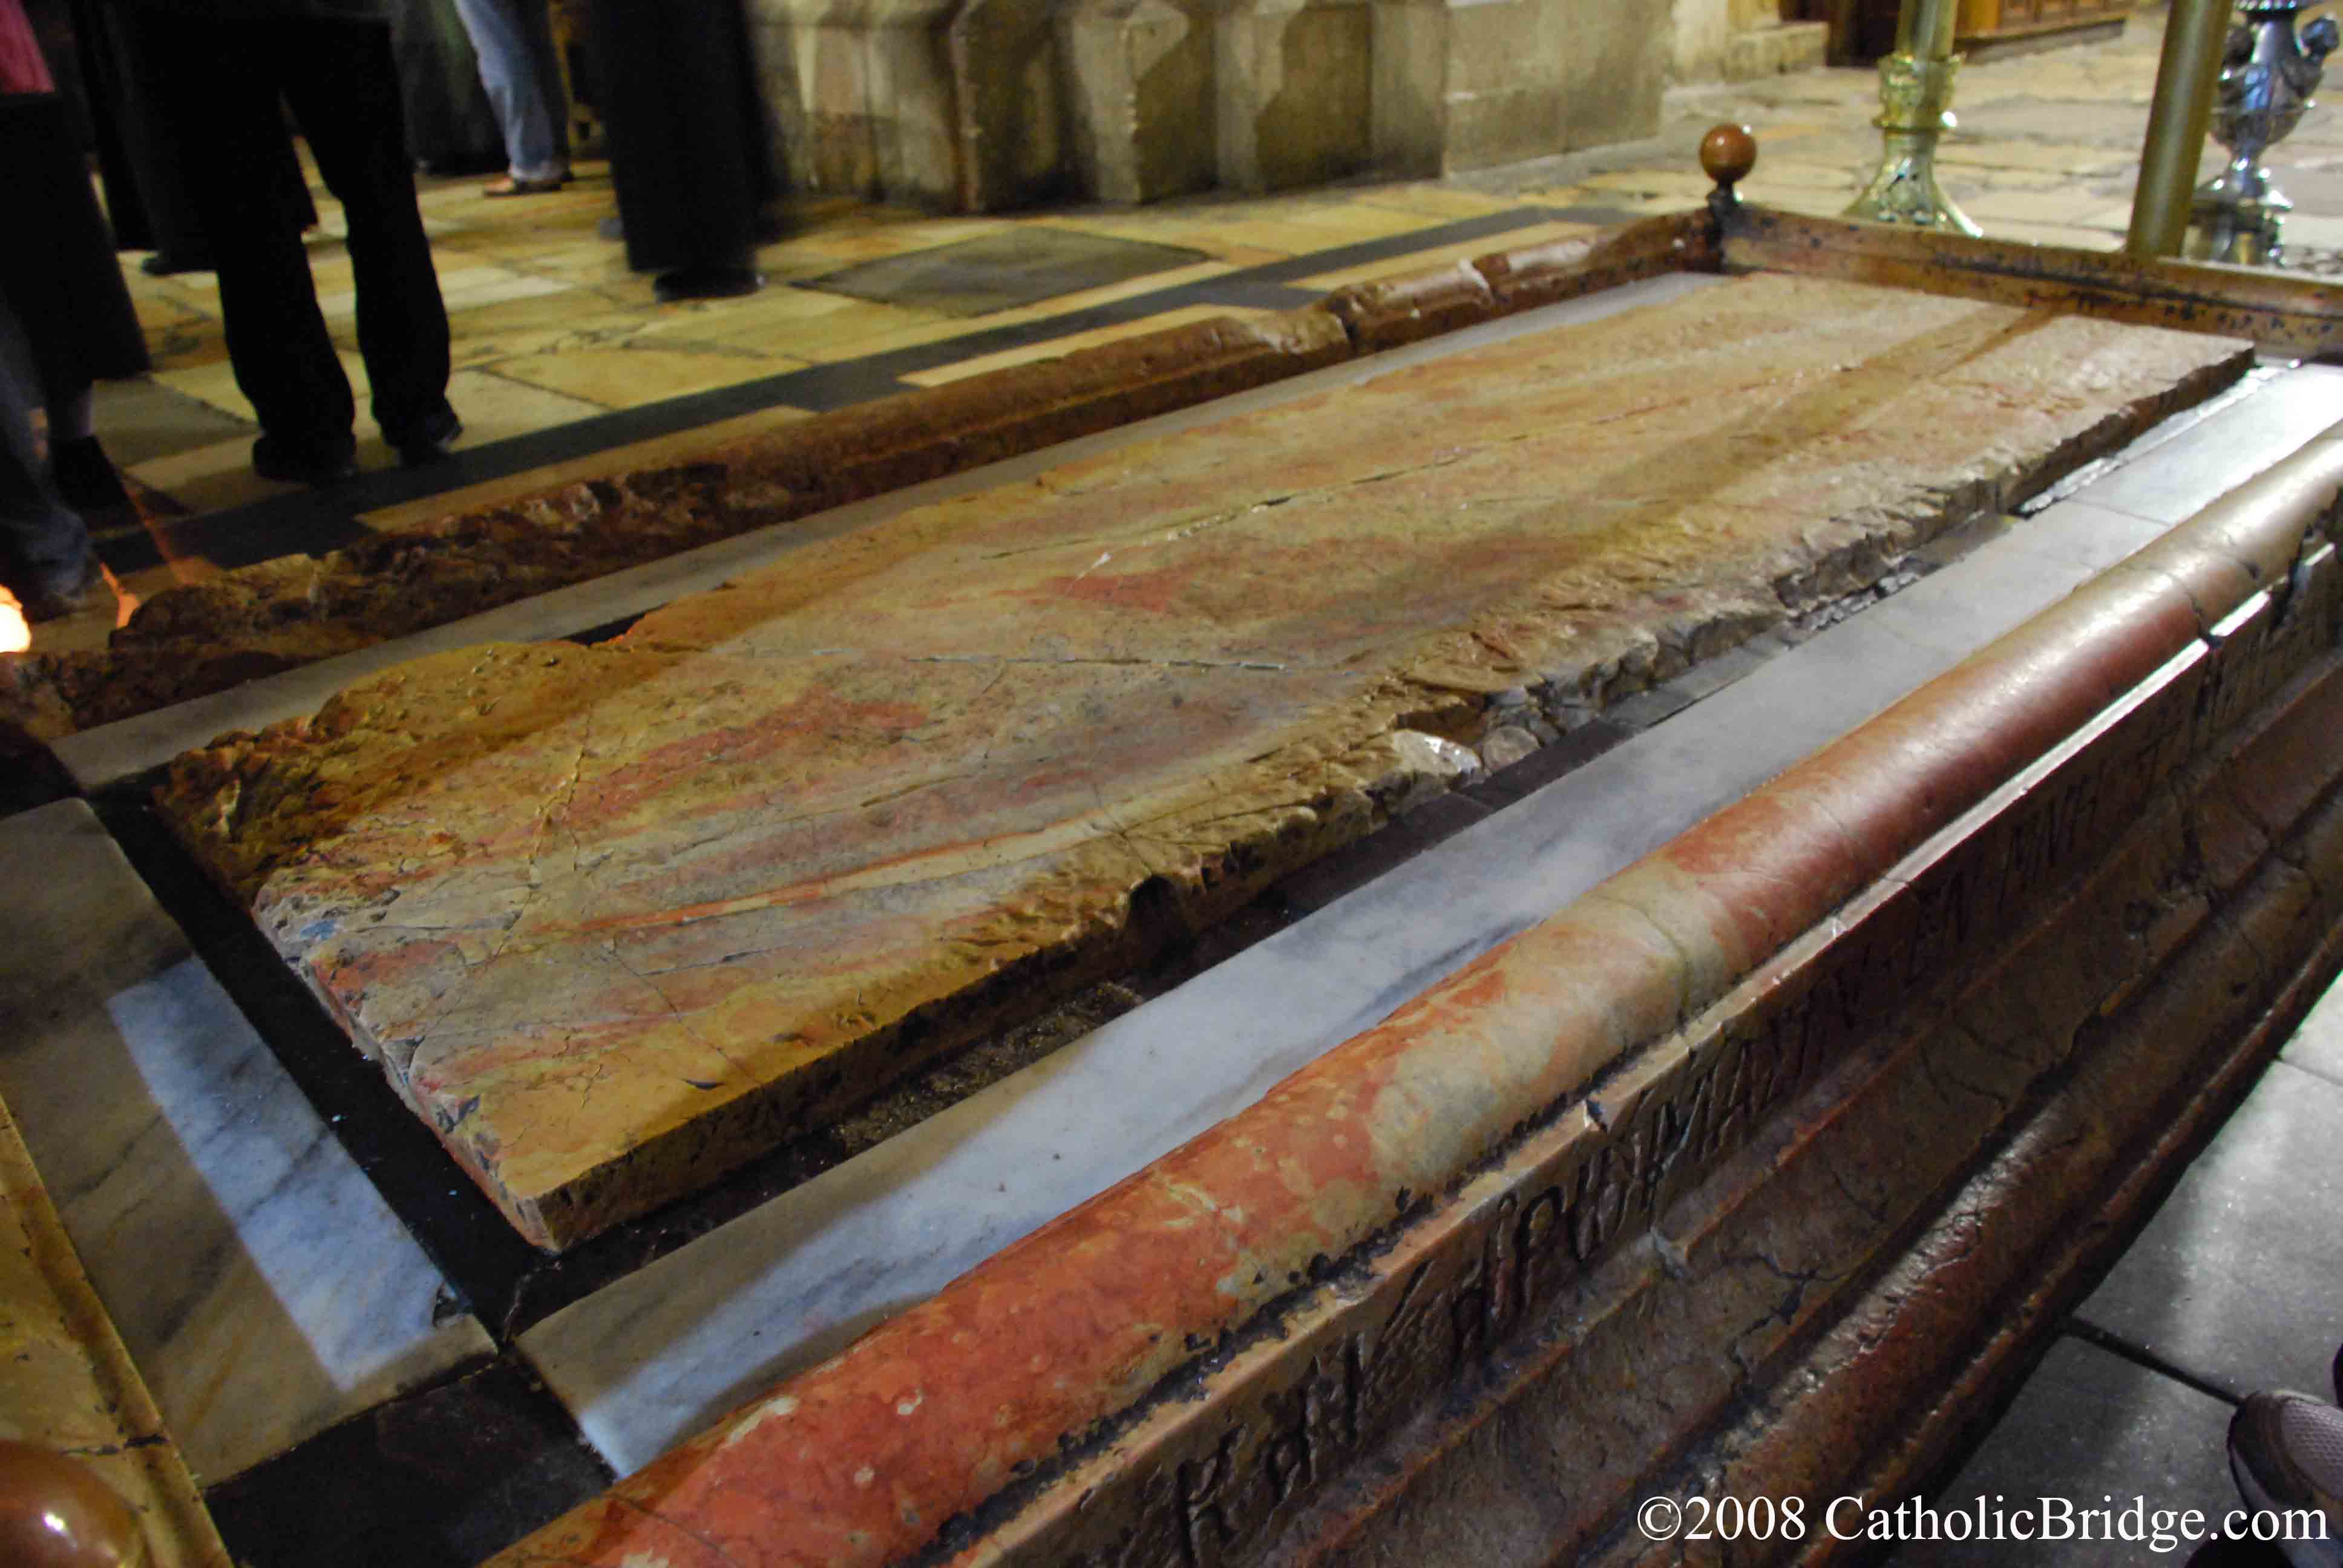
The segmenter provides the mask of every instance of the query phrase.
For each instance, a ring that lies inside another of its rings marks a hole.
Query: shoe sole
[[[2336,1568],[2343,1563],[2343,1540],[2329,1539],[2323,1541],[2280,1541],[2260,1543],[2282,1555],[2292,1568]],[[2233,1481],[2249,1510],[2281,1515],[2292,1510],[2274,1499],[2262,1486],[2237,1452],[2233,1443],[2226,1449]]]

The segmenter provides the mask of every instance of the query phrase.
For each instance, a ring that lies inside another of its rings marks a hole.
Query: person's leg
[[[554,97],[540,76],[540,63],[533,42],[509,0],[454,0],[457,11],[474,46],[482,83],[503,133],[508,164],[508,185],[544,184],[565,178],[568,170],[557,150],[555,129],[549,107]]]
[[[61,392],[53,388],[45,392],[48,435],[49,475],[54,487],[68,506],[85,515],[130,507],[130,500],[120,477],[97,437],[95,426],[95,402],[92,387],[85,382],[76,392]]]
[[[255,449],[256,465],[273,477],[326,480],[347,469],[353,451],[354,398],[319,309],[301,236],[274,181],[255,176],[287,156],[287,136],[279,111],[277,24],[189,19],[150,7],[123,7],[160,55],[178,62],[178,69],[156,74],[152,84],[156,117],[180,139],[187,195],[214,251],[227,347],[238,387],[253,405],[265,435]]]
[[[35,400],[27,348],[13,315],[0,299],[0,575],[30,619],[44,619],[67,610],[100,577],[83,519],[67,508],[54,487],[39,449],[31,417]]]
[[[372,384],[373,412],[387,438],[412,457],[452,439],[458,428],[446,396],[450,372],[449,330],[404,146],[402,114],[387,25],[371,21],[308,19],[274,25],[286,41],[281,85],[328,187],[345,206],[356,290],[358,345]]]

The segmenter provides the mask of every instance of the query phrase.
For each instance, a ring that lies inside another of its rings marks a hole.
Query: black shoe
[[[654,282],[655,297],[661,303],[741,297],[758,292],[763,282],[762,276],[750,267],[708,266],[675,269],[659,275]]]
[[[260,477],[271,480],[321,487],[348,480],[357,474],[354,445],[331,451],[304,450],[265,434],[255,441],[252,450],[252,467]]]
[[[461,435],[464,428],[453,407],[443,402],[437,409],[411,428],[395,434],[386,433],[405,467],[418,467],[449,458],[449,447]]]
[[[50,451],[51,474],[59,494],[69,507],[85,515],[116,511],[131,506],[131,500],[119,475],[95,436],[78,439],[54,443]]]

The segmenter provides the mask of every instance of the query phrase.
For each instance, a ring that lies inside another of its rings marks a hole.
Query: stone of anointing
[[[1993,509],[2242,373],[2242,344],[1824,281],[1758,276],[1591,324],[1537,333],[1050,469],[1032,480],[902,513],[650,616],[616,645],[494,646],[415,661],[344,692],[315,718],[186,756],[165,795],[177,826],[517,1227],[559,1248],[694,1188],[801,1131],[989,1022],[1137,954],[1177,919],[1208,918],[1433,785],[1493,723],[1491,694],[1527,686],[1552,707],[1589,704],[1865,581],[1938,528]]]

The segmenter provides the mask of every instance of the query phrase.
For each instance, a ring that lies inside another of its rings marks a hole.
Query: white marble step
[[[0,952],[0,1086],[81,1260],[201,1484],[221,1482],[402,1390],[494,1349],[478,1322],[452,1307],[446,1282],[158,905],[87,805],[75,799],[0,819],[0,883],[9,905]]]

